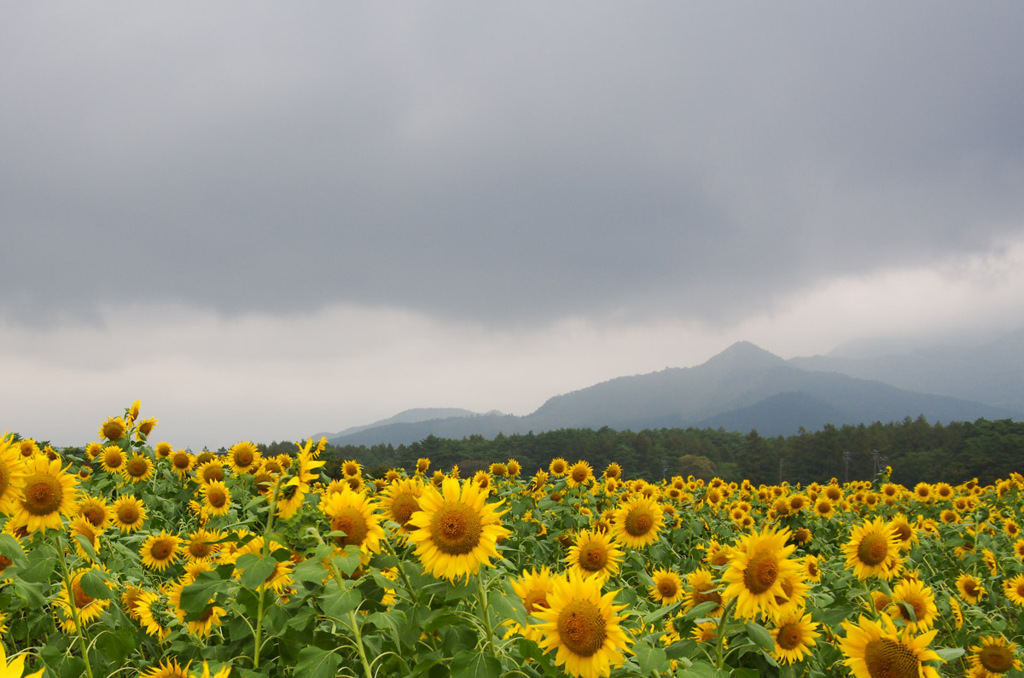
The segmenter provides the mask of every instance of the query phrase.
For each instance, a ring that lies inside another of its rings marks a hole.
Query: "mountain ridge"
[[[972,421],[978,419],[1024,419],[1024,397],[1020,403],[1000,392],[1005,404],[906,389],[872,376],[885,369],[872,362],[852,364],[868,377],[854,376],[835,368],[849,367],[847,359],[797,358],[786,360],[748,341],[739,341],[695,367],[668,367],[661,371],[613,378],[587,387],[548,398],[535,412],[521,416],[498,413],[473,413],[409,421],[396,420],[401,414],[373,425],[354,428],[330,438],[331,443],[340,445],[409,444],[432,435],[444,438],[522,434],[567,428],[600,428],[604,426],[619,430],[641,430],[645,428],[721,427],[746,432],[756,429],[762,435],[791,435],[800,429],[817,430],[827,424],[838,425],[893,421],[921,416],[933,421]],[[1002,355],[1013,357],[1020,347],[1021,361],[1002,373],[1024,373],[1024,330],[1006,340]],[[447,410],[421,407],[420,413]],[[934,359],[924,362],[928,369],[934,369]],[[956,365],[972,361],[948,359]],[[957,385],[960,380],[950,377],[948,384]]]

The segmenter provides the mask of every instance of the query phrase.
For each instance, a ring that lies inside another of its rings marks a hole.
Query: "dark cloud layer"
[[[8,7],[0,27],[0,239],[6,260],[0,270],[0,314],[34,323],[68,315],[89,317],[98,304],[132,301],[182,301],[226,312],[304,310],[339,302],[414,308],[449,317],[525,324],[571,314],[637,313],[731,319],[820,279],[984,251],[1024,234],[1024,125],[1024,60],[1019,59],[1024,10],[1018,3],[975,5],[935,2],[721,6],[717,5],[587,3],[494,6],[464,2],[414,6],[242,3],[16,5]]]

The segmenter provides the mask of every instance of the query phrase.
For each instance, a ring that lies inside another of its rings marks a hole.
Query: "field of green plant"
[[[139,402],[100,424],[96,443],[63,452],[8,434],[0,441],[0,677],[96,678],[465,676],[476,678],[560,676],[855,676],[859,678],[988,677],[1021,675],[1020,644],[1024,635],[1024,538],[1020,533],[1024,477],[1016,473],[996,483],[896,485],[883,473],[873,482],[762,486],[676,477],[657,484],[629,478],[629,469],[553,459],[545,469],[524,468],[514,459],[461,479],[457,468],[433,469],[430,460],[371,479],[354,460],[342,464],[343,479],[322,476],[321,443],[297,443],[293,454],[263,456],[252,442],[239,442],[225,454],[193,453],[152,441],[156,419],[141,419]]]

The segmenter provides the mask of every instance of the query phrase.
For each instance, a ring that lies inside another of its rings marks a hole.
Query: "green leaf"
[[[685,619],[694,619],[703,617],[714,610],[719,607],[719,603],[712,601],[705,601],[691,608],[684,616]]]
[[[347,616],[349,612],[355,610],[362,601],[362,597],[359,591],[355,589],[341,590],[335,587],[333,587],[326,592],[322,598],[322,604],[325,614],[336,619],[342,619]]]
[[[203,572],[195,582],[183,587],[180,598],[180,607],[187,612],[186,620],[197,620],[205,611],[209,602],[221,585],[221,581],[204,578],[209,573]]]
[[[645,625],[649,624],[660,619],[676,609],[680,603],[661,607],[643,616],[643,621]],[[715,601],[706,601],[710,603]]]
[[[0,555],[2,555],[15,564],[19,564],[25,557],[25,553],[16,539],[10,534],[4,533],[0,533]]]
[[[633,650],[640,668],[640,673],[647,675],[653,672],[659,674],[668,669],[668,658],[665,650],[659,647],[654,647],[644,642],[639,642],[634,645]]]
[[[264,583],[273,573],[277,565],[277,560],[270,556],[264,558],[260,558],[253,564],[245,567],[243,572],[240,578],[240,582],[243,587],[254,590]]]
[[[732,674],[733,678],[759,678],[761,674],[758,670],[751,668],[737,668],[732,670]]]
[[[760,648],[766,652],[772,652],[775,648],[775,642],[770,632],[764,627],[754,622],[748,622],[745,627],[748,637],[756,643]]]
[[[501,663],[495,657],[476,651],[463,651],[455,655],[452,661],[451,668],[453,678],[500,678],[502,671]]]
[[[79,583],[82,589],[89,597],[99,600],[110,600],[115,597],[107,585],[104,578],[98,570],[94,569],[90,569],[83,574]]]
[[[965,653],[965,649],[960,647],[953,648],[942,648],[934,650],[937,655],[946,662],[952,661],[960,657]]]

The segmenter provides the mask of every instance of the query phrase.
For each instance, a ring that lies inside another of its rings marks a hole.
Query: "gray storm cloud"
[[[0,213],[5,264],[0,269],[0,315],[32,324],[93,316],[100,306],[122,301],[184,303],[225,313],[312,310],[338,302],[414,309],[431,315],[504,325],[613,313],[732,320],[818,281],[986,252],[1023,234],[1024,61],[1018,57],[1024,14],[1020,6],[911,2],[898,4],[747,6],[587,3],[501,7],[446,3],[407,7],[250,3],[8,7],[0,31]]]

